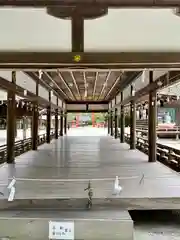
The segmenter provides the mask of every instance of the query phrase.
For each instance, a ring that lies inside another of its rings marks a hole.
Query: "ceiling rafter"
[[[43,71],[44,76],[45,74],[46,76],[50,81],[51,82],[55,85],[60,92],[67,98],[69,98],[67,94],[65,93],[64,92],[59,86],[52,78],[49,74],[50,73],[44,72]],[[53,88],[52,87],[52,89],[53,89]]]
[[[125,71],[121,78],[121,80],[118,85],[116,89],[115,90],[114,92],[113,90],[113,95],[116,96],[125,88],[136,80],[142,73],[141,71],[127,72]],[[113,99],[111,98],[110,98],[111,100]]]
[[[88,97],[88,93],[87,88],[88,90],[88,85],[86,76],[86,72],[83,72],[84,86],[85,87],[84,98],[87,99]]]
[[[108,81],[111,74],[111,71],[109,71],[106,78],[105,82],[103,84],[101,91],[97,100],[99,100],[101,97],[102,93],[103,93]]]
[[[93,90],[93,95],[92,93],[93,97],[93,101],[95,96],[96,91],[96,87],[99,74],[100,73],[96,72],[96,77],[95,78]]]
[[[61,97],[56,90],[53,89],[50,85],[45,82],[47,81],[44,81],[43,77],[44,76],[40,77],[37,72],[32,72],[32,73],[34,77],[34,79],[35,79],[41,82],[42,83],[44,84],[42,86],[46,88],[48,90],[54,91],[52,92],[56,94],[55,95],[59,96],[60,97]]]
[[[104,99],[107,99],[108,97],[111,93],[117,84],[121,81],[121,77],[123,73],[124,72],[120,72],[120,74],[115,80],[112,86],[105,96]]]
[[[80,99],[82,99],[78,86],[76,80],[74,76],[73,71],[70,72],[70,73],[73,80],[75,86]]]
[[[45,80],[39,78],[39,76],[35,73],[37,72],[31,71],[33,72],[27,71],[23,71],[26,75],[30,77],[37,82],[41,82],[40,83],[41,86],[46,88],[47,89],[51,88],[50,87],[50,86],[46,84],[47,83],[43,81]]]
[[[72,97],[72,98],[76,99],[76,96],[75,95],[70,88],[64,78],[61,74],[62,73],[58,70],[57,69],[57,73],[59,77],[70,93]]]

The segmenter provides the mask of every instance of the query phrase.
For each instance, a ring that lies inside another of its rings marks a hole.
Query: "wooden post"
[[[51,133],[51,91],[49,91],[49,105],[47,107],[47,124],[46,128],[47,126],[46,131],[47,135],[46,142],[49,143],[50,143],[51,139],[50,135]]]
[[[115,108],[115,120],[114,118],[115,124],[115,135],[114,136],[116,140],[118,136],[118,124],[117,120],[118,122],[117,112],[117,108]]]
[[[135,149],[136,147],[136,109],[135,102],[133,99],[130,104],[130,149]],[[134,90],[132,85],[131,88],[131,96],[134,96]]]
[[[156,154],[156,131],[157,113],[157,96],[156,91],[150,91],[149,96],[149,105],[148,122],[148,138],[149,148],[148,161],[151,162],[155,162],[157,157]],[[153,83],[153,71],[149,71],[149,84]]]
[[[63,136],[63,111],[61,111],[60,120],[60,136]]]
[[[71,40],[72,44],[72,52],[83,52],[84,50],[84,20],[82,16],[78,14],[75,13],[73,17],[72,18],[72,22],[71,26],[72,25],[71,29],[72,29],[71,37],[72,41]]]
[[[110,112],[108,112],[108,134],[110,134]]]
[[[58,124],[59,126],[58,122],[59,124],[58,119],[58,96],[57,98],[57,108],[55,110],[55,139],[58,139],[58,134],[59,136],[58,131]]]
[[[7,163],[10,164],[14,163],[15,157],[14,146],[15,148],[15,136],[16,118],[16,107],[15,94],[13,91],[9,90],[8,89],[7,104]],[[16,82],[16,72],[14,71],[12,71],[12,82],[15,86]]]
[[[64,116],[64,133],[66,136],[67,132],[67,113],[65,111]]]
[[[39,114],[38,111],[38,103],[36,100],[33,104],[32,122],[32,150],[37,150],[38,142],[38,126],[39,128],[38,123]],[[38,97],[39,93],[39,84],[37,80],[36,85],[36,97]]]
[[[113,111],[110,111],[110,124],[111,136],[113,136]]]
[[[124,136],[125,122],[124,110],[124,106],[122,104],[121,106],[121,111],[120,122],[121,128],[120,126],[121,132],[120,137],[121,143],[124,143]],[[123,100],[123,92],[121,92],[121,103]]]

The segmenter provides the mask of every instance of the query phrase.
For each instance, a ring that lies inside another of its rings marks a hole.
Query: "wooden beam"
[[[46,82],[44,79],[44,76],[45,72],[41,72],[43,73],[41,78],[39,78],[38,73],[34,72],[24,71],[24,73],[28,75],[30,77],[37,82],[38,81],[42,87],[44,87],[47,91],[52,90],[54,95],[58,96],[62,101],[63,97],[54,89],[47,83]],[[51,80],[47,77],[50,75],[46,76],[49,80]]]
[[[60,79],[66,87],[71,95],[73,97],[70,99],[74,99],[72,98],[76,99],[76,96],[75,95],[70,88],[68,84],[61,74],[62,73],[58,70],[57,69],[57,73]]]
[[[105,99],[107,99],[110,95],[111,93],[115,88],[118,83],[121,82],[121,77],[123,73],[124,72],[120,72],[119,76],[116,78],[112,86],[108,92],[106,94],[104,98]]]
[[[55,87],[56,86],[57,88],[61,93],[61,97],[63,94],[64,95],[66,99],[67,98],[68,98],[67,94],[65,93],[57,83],[49,74],[49,73],[44,71],[43,74],[47,77],[51,84],[52,83]],[[60,94],[57,93],[57,91],[55,91],[53,87],[49,86],[51,85],[47,83],[47,84],[51,90],[51,91],[56,92],[56,95],[56,96],[60,97],[59,94],[60,96]]]
[[[0,78],[0,84],[1,88],[8,91],[8,90],[13,92],[18,95],[27,99],[30,101],[34,102],[38,102],[39,104],[39,105],[43,106],[48,104],[48,101],[45,99],[39,96],[37,98],[36,94],[32,93],[29,91],[27,91],[27,95],[25,97],[24,95],[24,91],[25,89],[13,83],[8,81],[1,77]],[[52,103],[51,105],[53,108],[57,106],[56,105]]]
[[[105,81],[106,82],[103,82],[101,90],[97,100],[101,99],[101,95],[103,94],[104,90],[106,87],[111,74],[111,72],[110,70],[107,74]]]
[[[111,65],[115,65],[119,69],[138,69],[147,68],[151,69],[156,68],[176,68],[174,69],[180,68],[180,52],[118,52],[114,53],[104,52],[100,53],[94,52],[79,53],[65,52],[0,52],[0,68],[12,68],[17,69],[25,68],[30,69],[45,68],[49,69],[54,68],[60,68],[60,66],[68,67],[87,66],[102,66],[111,69]]]
[[[79,87],[78,87],[76,79],[72,71],[70,72],[72,73],[70,73],[74,84],[76,88],[79,98],[80,99],[82,99],[82,97],[80,93]]]
[[[71,22],[72,28],[71,26],[72,31],[71,36],[72,48],[72,52],[83,52],[84,50],[84,21],[83,17],[76,12],[76,8],[74,8],[73,16],[72,17]]]
[[[160,77],[155,81],[149,84],[145,87],[141,89],[135,93],[135,96],[131,96],[127,98],[121,103],[121,102],[117,104],[117,106],[122,104],[125,105],[129,103],[129,102],[133,100],[136,101],[140,98],[148,94],[150,93],[148,92],[154,91],[160,89],[169,85],[171,85],[178,81],[180,77],[180,71],[172,71]]]
[[[108,104],[108,101],[85,101],[81,100],[83,101],[66,101],[66,104],[94,104],[98,105],[101,104],[99,105],[104,104]]]
[[[76,112],[87,113],[87,112],[90,113],[105,113],[109,111],[107,110],[103,110],[105,109],[99,110],[84,110],[78,109],[80,110],[67,110],[67,113],[78,113]]]

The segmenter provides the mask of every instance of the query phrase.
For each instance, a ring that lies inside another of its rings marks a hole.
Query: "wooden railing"
[[[180,170],[180,150],[178,149],[167,146],[160,143],[157,143],[157,160],[158,160],[164,164],[179,172]],[[148,139],[145,137],[141,137],[137,136],[136,139],[136,148],[145,153],[148,154],[149,148]],[[125,139],[127,143],[130,143],[130,134],[126,133],[125,135]]]
[[[32,138],[26,138],[28,139],[20,140],[15,142],[14,152],[15,156],[16,157],[22,154],[31,150],[32,150]],[[7,156],[7,145],[1,145],[0,148],[0,164],[6,162]],[[46,134],[42,134],[38,136],[38,146],[42,145],[42,144],[46,143]],[[55,133],[53,130],[50,135],[51,141],[54,137],[55,139]]]
[[[172,137],[176,137],[174,138],[179,139],[180,135],[180,127],[178,126],[175,128],[158,128],[157,126],[156,134],[157,132],[157,137],[167,137],[165,138]],[[137,135],[146,136],[148,135],[148,128],[144,128],[143,126],[143,128],[137,127],[136,130]]]

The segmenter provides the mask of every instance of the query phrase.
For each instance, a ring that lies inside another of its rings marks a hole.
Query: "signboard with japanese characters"
[[[52,239],[65,240],[74,240],[74,222],[60,222],[50,221],[49,224],[49,239],[50,239],[54,240]]]

